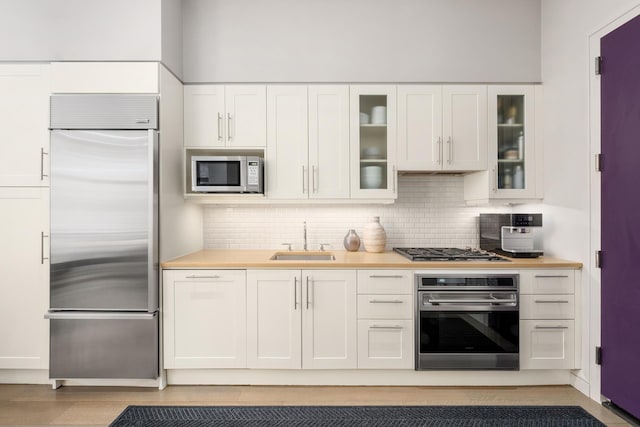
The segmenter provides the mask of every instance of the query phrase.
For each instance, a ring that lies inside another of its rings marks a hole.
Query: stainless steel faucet
[[[304,244],[303,248],[305,252],[306,251],[308,250],[307,241],[307,224],[305,220],[304,223]]]

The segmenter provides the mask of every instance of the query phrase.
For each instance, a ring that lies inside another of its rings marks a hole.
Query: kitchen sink
[[[331,253],[325,252],[276,252],[269,260],[290,260],[313,261],[330,261],[335,260],[335,256]]]

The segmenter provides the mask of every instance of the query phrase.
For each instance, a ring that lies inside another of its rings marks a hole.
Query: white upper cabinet
[[[397,199],[396,131],[396,85],[355,85],[350,87],[350,100],[351,192],[351,198],[370,199]]]
[[[350,194],[349,181],[349,139],[348,86],[340,85],[321,85],[308,87],[300,85],[274,85],[267,88],[267,152],[266,156],[267,190],[267,198],[275,199],[348,199]]]
[[[538,126],[536,118],[536,108],[538,108],[539,86],[527,85],[490,85],[488,89],[488,171],[465,176],[465,200],[477,202],[499,200],[538,199],[542,198],[542,186],[540,170],[542,152],[540,144],[536,144],[536,130]]]
[[[315,199],[345,199],[350,197],[349,126],[349,87],[345,85],[313,85],[308,87],[309,107],[309,162],[311,182],[309,197]]]
[[[48,64],[0,64],[0,186],[49,186],[48,176],[49,164],[48,154],[49,148],[49,114],[50,70]]]
[[[415,171],[470,171],[487,169],[487,90],[485,85],[400,85],[398,89],[398,170]]]
[[[436,171],[442,169],[442,87],[434,85],[399,85],[398,90],[398,169],[404,171]]]
[[[279,199],[296,199],[307,198],[309,194],[308,135],[307,92],[307,86],[294,85],[268,86],[267,93],[267,154],[265,167],[267,178],[266,193],[268,198]]]
[[[51,67],[51,93],[159,93],[159,62],[52,62]]]
[[[196,148],[263,148],[266,144],[266,85],[185,85],[184,90],[184,146]]]

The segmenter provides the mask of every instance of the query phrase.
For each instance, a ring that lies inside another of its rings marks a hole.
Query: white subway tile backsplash
[[[353,227],[362,238],[364,227],[374,216],[378,216],[387,233],[387,247],[435,246],[478,247],[478,213],[483,212],[505,212],[510,210],[505,207],[482,208],[466,206],[463,196],[463,177],[454,175],[399,176],[399,197],[395,204],[387,205],[325,205],[223,206],[211,205],[205,207],[204,242],[206,249],[281,249],[281,243],[290,242],[295,249],[301,249],[303,244],[303,222],[307,221],[308,249],[317,250],[320,243],[329,243],[332,250],[344,250],[342,242],[347,231]]]

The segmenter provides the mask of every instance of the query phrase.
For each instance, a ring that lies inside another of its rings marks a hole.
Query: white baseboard
[[[0,369],[0,384],[51,384],[51,380],[49,379],[48,370],[39,370],[17,369]]]
[[[588,382],[584,379],[572,372],[570,376],[570,385],[571,385],[586,396],[589,397],[590,393],[590,387]]]

